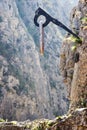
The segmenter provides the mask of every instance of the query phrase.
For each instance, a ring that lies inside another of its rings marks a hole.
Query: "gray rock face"
[[[71,23],[72,31],[74,28],[74,31],[78,33],[79,36],[82,40],[82,42],[77,39],[74,37],[69,36],[65,38],[65,41],[63,42],[61,54],[61,58],[60,62],[61,68],[60,66],[62,74],[67,85],[70,98],[70,108],[69,110],[70,112],[75,110],[77,108],[83,107],[87,107],[87,57],[86,59],[87,55],[87,1],[85,0],[80,0],[78,6],[72,11],[71,16]],[[72,47],[75,47],[73,51],[72,48]],[[75,25],[75,21],[77,21],[76,23]]]
[[[58,67],[59,63],[60,41],[58,40],[62,39],[64,32],[61,33],[61,31],[57,31],[58,29],[53,25],[49,25],[49,27],[45,29],[45,36],[47,40],[45,46],[45,52],[44,57],[40,56],[38,49],[39,45],[38,37],[39,38],[38,30],[33,23],[33,18],[35,9],[37,9],[37,2],[19,0],[3,0],[1,1],[0,2],[0,117],[2,117],[9,120],[20,120],[40,118],[43,117],[52,118],[58,115],[65,113],[67,110],[68,105],[67,104],[67,94],[66,89],[62,83],[62,79],[60,75],[59,69]],[[43,3],[43,7],[45,5],[49,12],[51,6],[53,7],[57,3],[58,6],[58,1],[51,3],[46,1]],[[61,13],[60,17],[59,17],[62,21],[66,21],[67,16],[63,18],[62,15],[65,16]],[[58,16],[58,14],[55,15],[55,11],[59,6],[52,12],[52,15]],[[62,8],[67,11],[64,7],[64,6],[60,8],[60,9],[62,13]],[[69,1],[70,10],[72,6]],[[59,5],[62,6],[62,0]]]

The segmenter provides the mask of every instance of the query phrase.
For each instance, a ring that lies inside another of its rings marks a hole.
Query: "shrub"
[[[0,117],[0,122],[5,122],[5,120],[1,118]]]
[[[71,48],[72,51],[75,51],[77,48],[77,46],[82,44],[82,38],[77,38],[73,36],[71,36],[67,39],[69,40],[70,40],[70,41],[75,43]]]
[[[81,20],[83,24],[87,24],[87,17],[83,17]]]
[[[50,79],[50,84],[51,88],[56,88],[56,82],[52,79]]]
[[[3,19],[1,15],[0,18],[0,22],[3,22]]]
[[[82,43],[82,39],[81,38],[77,38],[73,36],[70,36],[68,39],[73,42],[80,44]]]

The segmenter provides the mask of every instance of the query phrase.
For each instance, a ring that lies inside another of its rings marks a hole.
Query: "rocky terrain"
[[[69,25],[69,12],[76,3],[76,1],[71,2],[67,0],[63,4],[64,0],[58,1],[51,0],[50,2],[46,1],[37,3],[37,1],[27,0],[0,0],[0,117],[5,119],[12,120],[24,120],[29,119],[33,120],[33,119],[45,117],[46,118],[54,118],[55,116],[65,114],[68,108],[68,103],[66,87],[62,82],[62,78],[59,71],[59,62],[60,48],[63,37],[65,32],[58,29],[55,25],[51,24],[45,29],[45,52],[43,58],[39,53],[39,29],[34,25],[33,20],[35,11],[39,5],[49,12],[50,14],[59,19],[67,25]],[[65,3],[68,5],[66,9]],[[56,4],[57,8],[54,8]]]
[[[60,117],[60,116],[55,118],[54,120],[50,120],[46,119],[35,120],[31,122],[28,120],[24,122],[19,122],[15,121],[7,122],[3,120],[0,120],[3,122],[0,122],[0,130],[87,130],[87,108],[82,108],[75,110],[72,114],[66,115]]]
[[[71,27],[74,32],[78,35],[79,35],[80,39],[78,39],[68,34],[67,35],[64,40],[61,51],[60,58],[60,68],[64,83],[66,84],[68,92],[68,97],[70,101],[70,106],[68,114],[67,114],[63,116],[58,116],[53,120],[44,119],[36,120],[33,121],[27,120],[23,122],[12,121],[10,122],[7,120],[0,119],[0,130],[87,130],[87,58],[86,60],[87,54],[87,0],[79,0],[78,6],[73,9],[71,13]],[[15,100],[19,101],[19,96],[20,98],[22,97],[24,93],[23,92],[25,91],[19,91],[18,92],[20,83],[18,79],[20,78],[15,78],[14,75],[9,75],[9,73],[12,69],[12,73],[14,67],[9,71],[8,71],[9,67],[8,68],[9,65],[7,61],[10,61],[4,57],[6,56],[1,56],[1,78],[1,98],[4,102],[3,103],[1,99],[1,111],[2,109],[1,114],[3,111],[3,115],[7,113],[12,114],[12,112],[14,117],[14,112],[17,114],[16,112],[20,113],[25,115],[25,112],[28,112],[26,111],[22,111],[25,110],[23,106],[18,106],[19,104],[14,103],[14,97],[12,96],[15,96]],[[12,86],[9,93],[8,94],[5,88],[7,83],[9,83],[10,86]],[[17,94],[13,94],[16,93],[13,88],[14,88],[13,84],[18,87],[17,88],[18,96]],[[6,79],[3,82],[2,77],[5,77],[10,82],[5,83]],[[11,105],[17,105],[18,112],[16,109],[12,109],[15,107]],[[16,53],[18,58],[22,58],[22,54],[20,57],[19,53]],[[3,110],[3,106],[4,104],[7,108]],[[7,94],[3,99],[3,93]],[[11,55],[13,56],[12,62],[14,58],[15,60],[15,55]],[[23,105],[21,101],[21,98],[20,101],[20,105]],[[3,55],[7,55],[7,53],[2,53]],[[1,37],[4,41],[6,39],[2,37]],[[4,75],[4,74],[6,75],[2,76],[2,71]],[[30,112],[29,118],[31,116],[32,116]],[[22,73],[21,71],[21,75],[25,73],[24,72]],[[12,47],[12,45],[10,49],[14,49]],[[26,100],[23,100],[24,104]],[[15,110],[15,111],[10,111],[8,110]],[[7,100],[8,96],[10,98]],[[22,117],[20,116],[22,115],[18,116],[18,117]],[[24,81],[23,79],[20,80]],[[6,66],[4,67],[2,67],[2,66]],[[43,94],[44,90],[42,93]],[[17,120],[17,116],[16,117]]]
[[[72,10],[71,17],[71,24],[72,30],[76,32],[79,36],[80,38],[79,40],[71,36],[68,36],[66,37],[62,46],[62,48],[60,62],[61,67],[60,67],[62,75],[63,75],[64,79],[64,81],[67,85],[69,96],[68,94],[70,101],[70,111],[72,111],[76,109],[78,107],[87,107],[87,59],[86,61],[87,53],[87,1],[85,0],[80,0],[78,6]]]

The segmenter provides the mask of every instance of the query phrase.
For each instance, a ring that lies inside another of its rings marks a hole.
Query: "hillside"
[[[12,120],[23,120],[21,121],[28,119],[32,120],[38,118],[53,118],[58,115],[61,115],[67,112],[69,103],[67,97],[67,93],[65,85],[63,84],[59,69],[59,60],[61,43],[65,33],[65,31],[61,30],[55,26],[56,25],[50,24],[45,30],[45,53],[43,57],[39,55],[39,30],[34,24],[33,19],[35,11],[38,7],[36,1],[18,0],[3,0],[1,1],[0,2],[0,117],[5,119]],[[75,1],[71,2],[67,0],[64,2],[62,0],[60,1],[55,1],[51,0],[50,2],[45,1],[42,3],[40,2],[41,6],[51,14],[49,15],[54,15],[54,17],[59,19],[67,25],[69,25],[69,13],[68,13],[76,3]],[[65,3],[66,2],[68,6],[66,9]]]
[[[29,118],[26,118],[29,120],[22,121],[17,122],[17,121],[8,121],[14,117],[14,112],[17,114],[15,118],[13,119],[17,119],[17,117],[21,117],[19,119],[25,116],[26,108],[24,112],[25,105],[22,104],[21,100],[20,98],[20,104],[23,106],[18,106],[18,104],[17,104],[13,102],[15,106],[17,105],[17,109],[12,109],[14,108],[11,103],[15,99],[17,99],[16,101],[19,101],[18,98],[24,96],[23,90],[19,92],[17,89],[18,95],[16,93],[13,88],[14,88],[13,83],[17,85],[19,89],[19,78],[16,78],[16,74],[13,78],[10,76],[12,75],[8,76],[8,70],[9,62],[6,61],[10,61],[4,57],[6,56],[1,56],[1,62],[4,67],[2,67],[2,70],[0,74],[2,75],[2,71],[4,75],[5,73],[5,79],[7,75],[8,77],[8,80],[12,79],[10,83],[9,81],[5,83],[6,79],[3,81],[1,78],[1,95],[1,108],[5,108],[3,107],[5,104],[6,109],[1,109],[1,114],[3,111],[3,115],[5,115],[9,113],[12,117],[8,120],[6,120],[0,119],[0,130],[87,130],[87,0],[79,0],[78,5],[71,12],[70,18],[71,24],[71,29],[79,36],[79,40],[71,35],[67,34],[63,40],[63,41],[60,54],[60,69],[63,79],[64,84],[66,84],[67,88],[68,96],[68,100],[70,100],[69,111],[65,114],[61,116],[55,116],[57,117],[51,120],[47,119],[39,119],[31,121],[30,120],[30,115],[32,120],[32,113],[28,114]],[[7,83],[9,83],[9,85],[13,89],[8,89],[9,93],[7,93],[6,88]],[[3,99],[3,93],[7,94]],[[44,100],[40,99],[42,100],[42,104],[44,104]],[[5,38],[2,37],[3,42]],[[10,71],[14,72],[12,68]],[[11,110],[15,110],[16,111],[9,111]],[[15,56],[13,54],[14,58],[15,60]],[[53,106],[55,104],[52,104],[52,108]],[[18,56],[20,55],[17,55],[18,59],[19,58]],[[41,93],[44,94],[44,91]],[[35,113],[38,110],[36,109]],[[6,53],[2,53],[3,55]],[[24,116],[22,115],[20,114],[24,114]],[[23,79],[20,80],[24,81]],[[13,115],[11,115],[12,113],[13,112]],[[40,97],[41,96],[37,97],[40,98]],[[25,101],[22,102],[25,103]],[[28,105],[27,108],[29,108]],[[6,55],[7,57],[7,52]],[[20,53],[15,53],[18,54]],[[22,54],[20,57],[21,58]],[[54,90],[53,88],[52,91]],[[25,98],[26,100],[26,95]],[[9,96],[9,101],[8,99]]]

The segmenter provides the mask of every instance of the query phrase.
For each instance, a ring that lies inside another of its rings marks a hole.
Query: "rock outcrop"
[[[61,68],[61,72],[64,78],[64,82],[67,84],[70,101],[70,106],[69,113],[66,115],[57,117],[53,120],[44,119],[36,120],[35,120],[31,122],[28,120],[21,122],[13,121],[9,122],[2,119],[0,119],[0,130],[87,130],[87,58],[86,60],[87,56],[87,0],[79,0],[79,2],[78,7],[74,8],[73,12],[71,14],[71,18],[72,24],[71,22],[72,28],[72,30],[79,35],[80,39],[75,38],[69,35],[67,35],[64,42],[62,47],[60,63],[61,65],[60,70]],[[11,103],[14,99],[12,95],[13,93],[14,95],[15,91],[13,91],[13,86],[19,86],[20,83],[17,77],[13,75],[10,75],[9,74],[8,71],[9,61],[3,56],[0,57],[1,69],[1,74],[0,72],[1,78],[1,85],[5,87],[7,87],[6,84],[8,82],[11,87],[9,97],[9,101],[5,99],[6,97],[7,99],[8,95],[5,96],[4,99],[5,101],[6,102],[1,102],[2,107],[3,106],[2,103],[4,103],[5,106],[9,104],[10,108],[6,109],[6,111],[2,109],[3,113],[6,114],[6,112],[12,115],[12,112],[8,111],[13,107]],[[19,109],[18,114],[22,112],[22,114],[25,114],[26,110],[25,108],[25,112],[23,111],[24,109],[22,102],[20,100],[20,106],[21,104],[23,109]],[[5,89],[1,88],[3,89],[0,89],[1,93],[1,98],[3,98],[3,93],[8,94]],[[3,75],[7,76],[8,75],[8,78],[6,79],[3,78]],[[21,96],[20,91],[17,91],[21,99]],[[19,104],[14,103],[14,105],[18,107]],[[3,84],[3,80],[7,81],[5,84]],[[24,116],[20,116],[18,117],[22,117]],[[23,104],[25,101],[24,99]],[[13,113],[15,112],[14,110]],[[3,68],[2,66],[3,64]]]
[[[0,125],[0,130],[87,130],[87,108],[81,108],[83,109],[78,109],[74,111],[71,115],[69,114],[70,115],[66,115],[59,117],[57,117],[53,120],[42,119],[33,121],[31,122],[28,120],[24,122],[18,122],[14,121],[10,122],[1,122]]]
[[[87,1],[85,0],[80,0],[78,6],[79,7],[74,8],[71,14],[71,26],[73,31],[78,34],[81,39],[79,39],[79,40],[71,36],[67,36],[64,41],[61,53],[61,58],[60,63],[61,67],[61,71],[64,78],[64,81],[67,85],[70,101],[70,111],[72,111],[76,109],[76,108],[83,107],[87,107],[87,57],[86,59],[87,55]],[[82,39],[82,43],[81,41]]]

